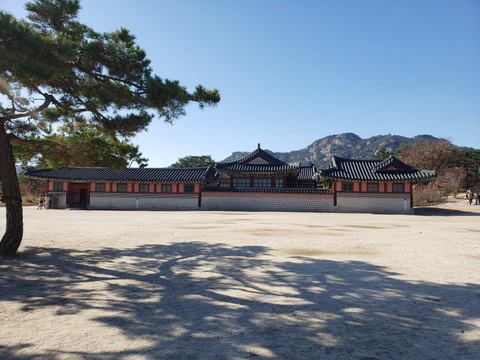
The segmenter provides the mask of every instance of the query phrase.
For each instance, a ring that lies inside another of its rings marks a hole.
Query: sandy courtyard
[[[470,206],[462,201],[444,205],[442,209],[421,210],[417,215],[298,213],[98,211],[60,210],[38,211],[33,207],[24,209],[25,237],[17,257],[0,259],[0,359],[352,359],[366,360],[409,359],[480,359],[480,206]],[[0,208],[0,217],[4,218],[5,210]]]

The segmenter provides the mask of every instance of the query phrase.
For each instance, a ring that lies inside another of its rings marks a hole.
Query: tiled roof
[[[360,160],[346,159],[334,156],[332,162],[332,166],[328,169],[319,171],[316,175],[338,179],[355,181],[417,181],[432,178],[436,176],[434,170],[422,170],[414,168],[405,164],[396,158],[392,156],[384,160]],[[390,165],[394,165],[392,168]]]
[[[118,171],[106,168],[65,167],[58,169],[50,169],[30,170],[25,175],[29,177],[52,180],[68,181],[101,182],[132,182],[155,183],[176,183],[191,182],[204,183],[209,175],[213,171],[213,167],[189,168],[129,168]]]
[[[230,180],[230,177],[227,175],[223,173],[217,171],[214,176],[214,178],[216,181],[225,180],[223,181]]]
[[[276,158],[260,148],[260,144],[259,143],[257,149],[240,159],[230,163],[225,163],[223,164],[243,163],[247,163],[253,159],[257,157],[260,157],[264,159],[271,164],[282,165],[286,164],[286,163]]]
[[[222,171],[237,172],[260,173],[281,173],[298,171],[299,167],[295,165],[288,164],[276,158],[260,148],[260,144],[259,143],[257,149],[249,154],[238,160],[226,163],[219,163],[215,165],[215,169]],[[268,162],[264,164],[254,163],[249,162],[253,160],[259,157]]]
[[[284,163],[278,164],[248,164],[232,162],[233,163],[220,163],[215,165],[216,169],[222,171],[241,172],[258,173],[262,172],[267,173],[275,173],[292,172],[298,170],[298,166],[288,164]]]
[[[389,156],[389,157],[381,161],[377,164],[373,166],[372,167],[372,171],[376,172],[389,167],[393,167],[399,169],[405,169],[403,170],[410,169],[414,169],[414,168],[404,163],[395,157],[393,156]]]
[[[297,177],[295,178],[298,180],[314,180],[314,176],[317,171],[316,167],[312,165],[310,166],[300,166],[300,171]]]

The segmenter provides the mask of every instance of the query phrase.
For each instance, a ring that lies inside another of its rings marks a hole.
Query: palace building
[[[259,144],[256,150],[239,160],[227,163],[219,163],[214,166],[198,168],[129,168],[119,171],[103,168],[66,167],[58,169],[41,169],[28,171],[25,176],[46,180],[52,208],[172,210],[207,210],[353,212],[413,213],[413,184],[422,181],[427,181],[435,177],[434,171],[416,169],[391,156],[384,160],[356,160],[333,157],[331,165],[328,169],[320,170],[313,165],[289,164],[278,159],[261,149]],[[319,187],[320,183],[331,183],[331,188]]]

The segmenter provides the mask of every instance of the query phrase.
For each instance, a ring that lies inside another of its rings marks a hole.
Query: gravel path
[[[0,359],[348,359],[371,360],[409,359],[480,359],[480,207],[459,201],[428,209],[418,209],[416,215],[335,214],[325,213],[170,212],[57,210],[39,211],[34,207],[25,208],[25,237],[17,257],[0,259]],[[5,217],[5,210],[0,208],[0,217]]]

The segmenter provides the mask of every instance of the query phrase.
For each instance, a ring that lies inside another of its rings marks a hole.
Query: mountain
[[[289,152],[274,152],[265,149],[266,152],[287,163],[298,163],[307,164],[312,163],[321,168],[325,168],[329,165],[333,155],[346,158],[357,159],[373,159],[376,151],[382,148],[392,152],[397,150],[407,145],[414,145],[429,140],[435,140],[436,138],[430,135],[419,135],[411,138],[395,135],[379,135],[364,139],[353,133],[342,133],[344,134],[331,135],[315,141],[310,145],[300,150],[296,150]],[[221,162],[229,162],[237,160],[251,152],[238,152],[238,150]]]

